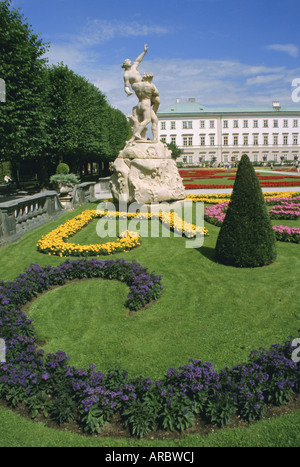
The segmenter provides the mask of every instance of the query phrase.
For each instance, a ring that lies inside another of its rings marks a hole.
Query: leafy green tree
[[[265,201],[259,181],[254,169],[247,155],[243,155],[239,164],[233,189],[227,212],[219,233],[216,245],[216,258],[220,263],[241,267],[256,267],[271,264],[276,258],[276,243],[274,231],[271,224]]]
[[[176,160],[179,157],[185,152],[175,144],[177,143],[172,142],[167,144],[168,149],[172,151],[171,152],[172,159]]]
[[[109,148],[107,152],[100,157],[100,161],[104,163],[104,175],[108,175],[109,162],[113,162],[117,158],[118,154],[124,147],[126,141],[130,139],[131,135],[131,128],[124,114],[119,110],[110,106],[108,109],[107,118],[108,118],[107,123],[109,142]]]
[[[48,47],[33,31],[19,10],[10,8],[10,0],[0,0],[0,77],[5,81],[6,89],[6,103],[0,103],[0,159],[10,161],[14,179],[18,184],[19,178],[19,170],[23,160],[27,159],[33,161],[42,155],[47,141],[47,129],[48,115],[45,95],[46,91],[44,68],[46,61],[43,57]],[[39,166],[44,165],[40,162]]]
[[[106,171],[110,161],[115,159],[119,151],[123,146],[129,134],[129,125],[124,115],[118,110],[111,107],[108,103],[105,96],[97,87],[90,83],[87,79],[76,74],[62,63],[48,67],[49,91],[49,102],[51,118],[48,130],[50,137],[47,149],[48,155],[54,166],[63,161],[69,165],[72,172],[79,172],[81,168],[89,163],[94,163],[104,164]]]

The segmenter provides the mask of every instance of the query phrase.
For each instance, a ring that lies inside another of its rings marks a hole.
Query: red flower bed
[[[199,170],[194,170],[179,171],[179,172],[185,184],[186,189],[227,188],[232,188],[233,184],[214,185],[212,184],[186,183],[201,179],[205,180],[210,179],[218,179],[235,180],[236,171],[204,170]],[[267,175],[261,174],[263,175],[257,174],[259,180],[262,187],[286,187],[299,186],[300,182],[299,178],[295,176],[273,175],[274,174]],[[280,181],[287,178],[291,178],[290,180]]]

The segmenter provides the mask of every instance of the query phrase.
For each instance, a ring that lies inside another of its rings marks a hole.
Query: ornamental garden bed
[[[48,406],[50,424],[59,421],[64,428],[75,429],[82,433],[96,433],[101,430],[102,435],[128,436],[145,434],[146,438],[183,436],[190,432],[208,433],[230,418],[232,427],[242,427],[252,420],[271,413],[288,411],[288,406],[280,404],[290,398],[291,409],[297,408],[297,384],[291,359],[291,343],[289,336],[297,337],[299,327],[297,284],[296,275],[291,277],[291,269],[295,273],[299,267],[296,250],[299,246],[279,241],[279,260],[267,268],[239,270],[217,264],[212,256],[219,228],[207,223],[209,232],[201,249],[186,249],[184,238],[142,238],[140,247],[126,252],[126,263],[135,260],[157,276],[161,276],[162,292],[151,307],[129,317],[125,305],[128,292],[127,286],[116,281],[87,280],[58,287],[36,299],[26,311],[26,317],[12,309],[10,333],[20,326],[23,330],[35,327],[34,340],[46,342],[43,356],[40,348],[35,350],[31,335],[11,343],[15,360],[22,364],[14,374],[11,366],[9,392],[2,387],[2,396],[10,405],[19,396],[13,393],[15,381],[25,377],[34,355],[40,373],[29,379],[30,386],[21,386],[19,395],[26,394],[29,388],[33,397],[37,387],[50,395],[49,404],[55,400],[61,409],[55,414]],[[45,255],[36,250],[36,242],[61,224],[57,222],[27,235],[15,244],[2,248],[1,276],[6,282],[12,280],[33,261],[40,266],[35,266],[39,286],[43,286],[48,277],[60,279],[56,266],[61,272],[74,261],[52,255]],[[45,400],[35,399],[30,406],[26,395],[18,405],[20,412],[28,409],[39,412],[38,421],[45,408]],[[227,405],[217,395],[227,393],[222,390],[234,376],[235,382],[231,388],[238,399],[229,401],[228,409],[222,410]],[[189,385],[193,383],[208,385],[205,401],[195,400],[198,389]],[[154,395],[159,407],[155,420],[144,415],[149,413],[149,400]],[[18,300],[27,296],[28,283],[20,275],[17,283],[23,283],[23,293],[17,293]],[[69,393],[70,387],[77,388],[72,402],[63,398],[62,391]],[[250,375],[260,382],[248,398]],[[243,373],[244,391],[239,392],[236,384],[246,367],[251,373]],[[259,368],[264,361],[268,363],[268,375],[271,367],[274,378],[266,380],[265,369]],[[79,234],[89,238],[94,226],[90,222]],[[124,256],[123,252],[113,254],[114,262]],[[252,350],[262,347],[268,349],[251,355]],[[91,260],[79,258],[77,265],[82,265]],[[74,420],[62,420],[72,413],[76,415]],[[142,414],[143,426],[137,419],[137,413]],[[10,303],[2,303],[2,314]],[[140,407],[138,412],[133,411],[136,403]],[[12,286],[8,289],[17,292],[18,288]],[[35,289],[31,279],[29,289]],[[69,410],[75,402],[75,412]],[[277,408],[267,405],[276,402]],[[35,322],[27,324],[27,317]],[[279,372],[278,360],[282,362]],[[245,308],[245,293],[248,298]],[[277,341],[279,346],[271,347]]]
[[[181,170],[180,172],[184,185],[186,189],[203,189],[207,188],[214,189],[227,189],[233,188],[236,172],[236,170],[212,169],[200,170],[194,169],[196,170]],[[290,176],[282,175],[277,175],[272,173],[268,174],[262,173],[257,173],[257,176],[260,181],[261,186],[265,188],[272,187],[285,187],[300,186],[300,180],[299,176],[291,174]]]
[[[277,225],[273,221],[273,228],[275,232],[276,238],[279,241],[296,243],[300,243],[300,196],[296,196],[289,198],[266,198],[266,203],[269,208],[268,210],[271,220],[295,220],[294,226],[284,225]],[[208,222],[218,226],[221,226],[226,214],[229,202],[230,201],[224,201],[205,208],[205,218]]]

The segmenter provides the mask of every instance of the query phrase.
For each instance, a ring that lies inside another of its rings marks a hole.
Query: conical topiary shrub
[[[243,155],[239,164],[233,189],[227,212],[219,233],[216,246],[216,258],[220,263],[241,267],[256,267],[271,264],[276,258],[276,240],[267,209],[265,201],[259,181],[254,169],[247,155]]]

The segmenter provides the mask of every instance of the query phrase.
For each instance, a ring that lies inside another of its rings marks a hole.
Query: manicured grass
[[[214,263],[214,249],[219,229],[207,223],[210,235],[200,249],[186,248],[186,238],[142,238],[142,245],[135,250],[105,258],[122,258],[136,261],[163,276],[163,292],[161,298],[151,307],[129,317],[125,305],[128,288],[120,282],[95,280],[75,282],[48,292],[33,302],[27,312],[34,320],[39,339],[48,341],[43,347],[48,353],[63,349],[71,358],[71,364],[80,367],[87,367],[93,361],[99,370],[105,371],[116,364],[127,370],[132,377],[142,375],[157,379],[161,378],[169,368],[186,364],[190,357],[213,362],[216,369],[247,361],[250,351],[286,340],[300,329],[299,296],[297,279],[300,265],[299,245],[277,242],[278,256],[276,263],[263,268],[239,269]],[[221,432],[203,439],[195,435],[184,440],[157,444],[162,446],[181,445],[275,445],[279,443],[294,445],[298,442],[294,430],[296,422],[299,418],[299,412],[292,415],[253,425],[243,434],[242,430]],[[5,445],[52,445],[125,445],[147,445],[147,441],[94,440],[73,434],[57,432],[23,419],[3,409],[0,416],[5,422],[6,430],[0,438]],[[96,208],[90,205],[62,216],[59,220],[28,234],[16,243],[0,249],[0,279],[11,280],[33,262],[43,265],[49,264],[56,265],[66,259],[37,253],[35,245],[38,239],[61,223],[87,208]],[[74,237],[72,241],[88,243],[99,242],[94,221]],[[14,441],[10,441],[8,425],[14,422],[15,430]],[[151,441],[151,446],[157,445]]]
[[[139,440],[135,438],[114,438],[108,437],[102,438],[82,436],[68,431],[59,431],[46,427],[40,422],[33,422],[5,409],[0,408],[0,447],[103,447],[104,454],[110,448],[116,448],[116,453],[119,447],[130,448],[148,447],[165,448],[172,447],[176,448],[217,447],[300,447],[300,439],[299,425],[300,419],[300,411],[272,419],[259,421],[247,427],[239,429],[224,429],[205,436],[192,434],[180,439],[145,439]]]

